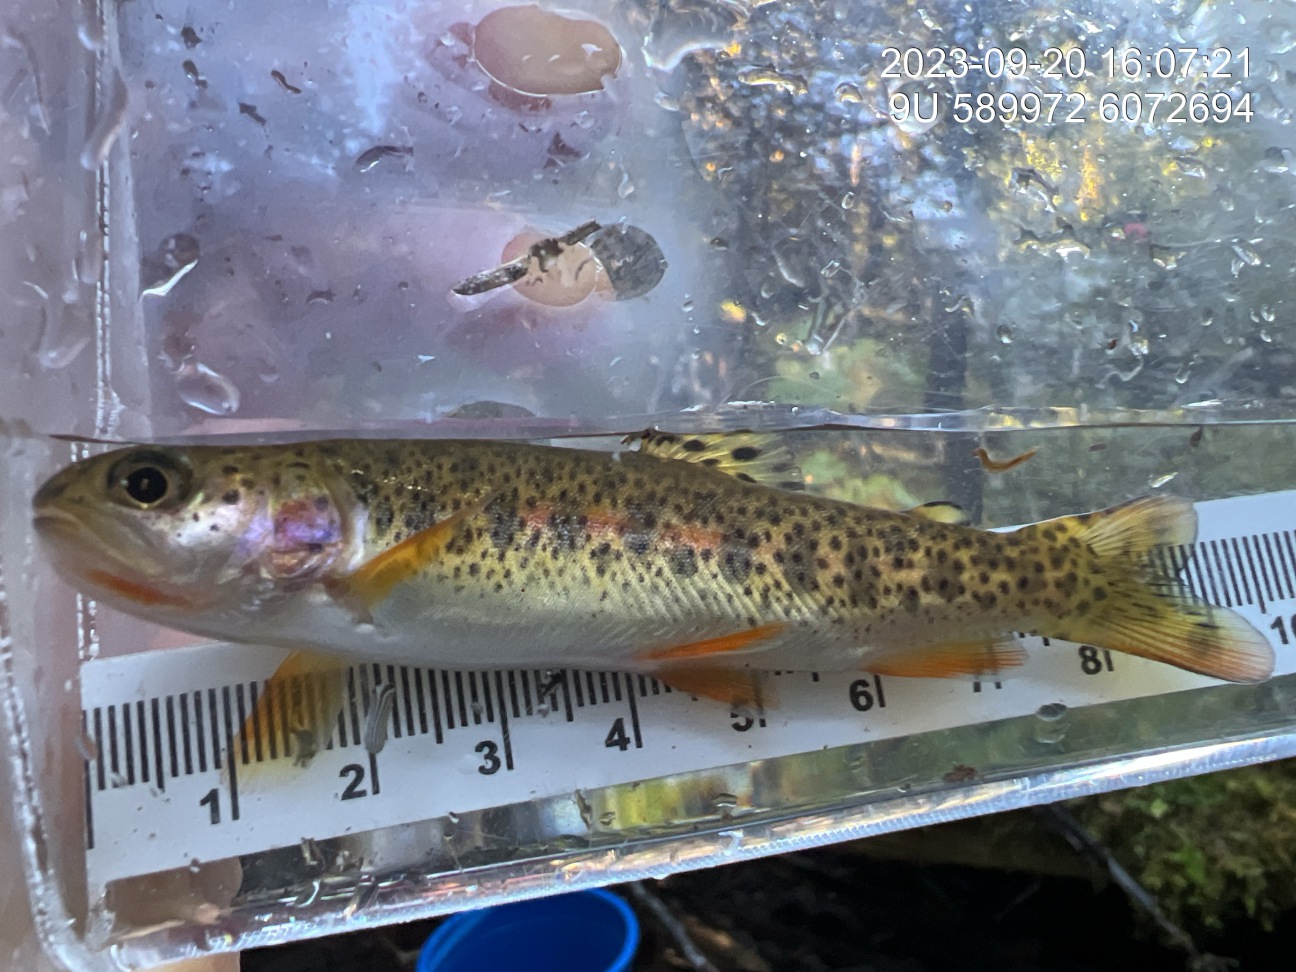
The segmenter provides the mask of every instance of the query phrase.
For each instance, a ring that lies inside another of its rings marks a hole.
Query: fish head
[[[58,572],[76,587],[130,613],[182,627],[201,613],[244,613],[293,588],[320,577],[342,555],[350,533],[328,476],[313,463],[267,450],[208,447],[181,448],[142,446],[105,453],[70,465],[43,483],[33,499],[34,529]]]

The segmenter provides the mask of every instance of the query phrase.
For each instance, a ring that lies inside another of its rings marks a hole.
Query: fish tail
[[[1238,613],[1197,599],[1178,576],[1179,570],[1158,546],[1189,546],[1196,540],[1197,518],[1191,501],[1169,496],[1139,499],[1096,513],[1053,521],[1054,528],[1080,538],[1088,548],[1093,568],[1089,583],[1075,594],[1068,615],[1057,620],[1055,630],[1039,630],[1042,634],[1164,662],[1189,671],[1232,682],[1258,682],[1271,676],[1274,665],[1274,651],[1268,639]],[[1046,523],[1026,529],[1039,531]]]

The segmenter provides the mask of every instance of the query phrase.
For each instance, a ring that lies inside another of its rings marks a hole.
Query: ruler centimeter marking
[[[372,662],[357,663],[345,670],[345,703],[333,733],[305,768],[292,767],[287,757],[304,755],[282,714],[286,692],[314,692],[313,676],[298,685],[269,688],[267,679],[284,653],[246,646],[204,645],[91,661],[83,665],[84,790],[88,869],[98,883],[191,863],[424,819],[622,782],[1025,714],[1058,700],[1070,707],[1218,684],[1212,680],[1113,653],[1026,637],[1032,656],[1023,675],[984,684],[853,675],[775,673],[782,705],[758,718],[738,716],[673,690],[651,677],[626,673],[525,669],[465,672]],[[1200,503],[1205,538],[1194,545],[1161,548],[1155,555],[1164,569],[1178,573],[1198,598],[1241,610],[1275,639],[1280,673],[1296,670],[1296,653],[1283,650],[1296,631],[1296,496],[1296,491]],[[269,733],[235,743],[237,731],[268,690]],[[249,767],[277,761],[275,780],[248,788]],[[376,753],[365,749],[366,731],[386,741]],[[1287,527],[1260,533],[1243,532],[1259,521]],[[435,799],[425,793],[437,779]],[[516,776],[517,786],[497,783]],[[461,772],[446,774],[447,761]]]

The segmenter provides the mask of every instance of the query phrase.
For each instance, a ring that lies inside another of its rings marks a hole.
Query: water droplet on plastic
[[[125,127],[128,104],[128,89],[119,72],[114,69],[106,83],[107,90],[103,100],[103,109],[87,138],[80,157],[80,164],[88,171],[97,171],[106,160],[116,139]]]
[[[806,338],[804,346],[806,353],[812,356],[816,356],[822,353],[824,349],[824,344],[822,338],[817,334],[812,334]]]
[[[371,171],[385,159],[392,158],[407,160],[412,158],[413,151],[412,147],[388,145],[379,145],[370,148],[357,157],[354,163],[355,170],[362,173]]]
[[[237,386],[230,379],[202,363],[186,362],[176,376],[177,392],[186,404],[207,414],[226,416],[235,414],[240,406],[241,394]]]
[[[1256,267],[1261,266],[1263,262],[1261,257],[1251,246],[1237,243],[1231,245],[1231,248],[1237,259],[1247,266]]]
[[[681,109],[678,99],[660,91],[653,96],[653,101],[661,108],[666,111],[673,112],[677,112]]]
[[[1183,363],[1176,372],[1174,376],[1174,380],[1177,384],[1182,385],[1186,384],[1190,377],[1193,366],[1195,362],[1191,360]]]
[[[836,87],[834,94],[838,102],[845,104],[853,104],[863,102],[863,93],[857,84],[850,82],[843,82]]]
[[[1269,344],[1273,344],[1273,338],[1268,329],[1263,328],[1259,330],[1258,335],[1259,339],[1264,343]]]
[[[180,280],[193,270],[200,258],[200,245],[196,238],[186,233],[177,233],[165,238],[157,249],[141,258],[140,268],[141,296],[166,297]]]
[[[1166,485],[1177,477],[1179,471],[1173,471],[1168,473],[1149,478],[1148,482],[1149,488],[1156,489]]]
[[[1051,745],[1059,743],[1064,739],[1067,731],[1067,724],[1063,721],[1068,709],[1063,703],[1048,703],[1039,707],[1035,714],[1038,720],[1035,726],[1034,736],[1037,742]]]
[[[852,210],[856,203],[856,196],[854,192],[848,191],[842,195],[840,202],[840,207],[844,210]]]
[[[460,816],[456,813],[452,812],[448,812],[446,816],[447,821],[452,825],[456,825],[460,823]]]
[[[258,378],[265,384],[270,385],[275,383],[280,380],[281,374],[278,368],[271,362],[263,358],[257,358],[257,370]]]
[[[313,304],[328,305],[333,303],[335,296],[331,289],[312,291],[307,297],[306,304]]]
[[[798,75],[787,73],[782,73],[767,67],[748,67],[740,70],[737,76],[739,83],[754,86],[770,86],[788,94],[796,96],[803,95],[809,90],[804,78]]]
[[[905,103],[912,106],[902,119],[890,114],[888,116],[896,127],[907,134],[914,135],[924,134],[936,126],[944,116],[939,106],[943,103],[944,93],[927,81],[914,80],[901,84],[896,92],[904,97]]]
[[[1006,324],[1002,324],[997,327],[996,334],[1000,343],[1007,345],[1012,344],[1014,339],[1014,333],[1012,327]]]
[[[682,311],[687,314],[692,312],[694,308],[694,300],[690,297],[686,295],[681,307]]]
[[[795,237],[790,237],[777,244],[774,251],[776,265],[781,275],[787,283],[799,288],[805,288],[808,282],[804,272],[804,257],[806,248],[803,241]]]
[[[635,186],[628,172],[623,167],[622,172],[622,176],[617,188],[617,194],[620,199],[625,199],[635,192]]]
[[[42,324],[40,341],[37,348],[37,359],[41,367],[50,370],[58,370],[71,364],[90,341],[93,331],[91,321],[79,304],[55,302],[50,306],[41,306],[40,313]]]
[[[817,380],[821,378],[820,372],[816,370],[811,370],[813,371],[808,372],[808,378],[812,380]]]
[[[1214,324],[1215,318],[1213,311],[1208,310],[1203,313],[1200,323],[1201,327],[1209,327]]]
[[[610,827],[614,822],[616,818],[616,813],[613,811],[608,811],[600,815],[598,819],[599,824],[604,827]]]
[[[829,279],[835,276],[841,270],[841,266],[840,262],[834,259],[829,261],[820,271],[820,275],[825,279]]]
[[[726,813],[735,809],[738,807],[738,798],[733,794],[725,792],[714,795],[711,801],[712,807],[719,812]]]

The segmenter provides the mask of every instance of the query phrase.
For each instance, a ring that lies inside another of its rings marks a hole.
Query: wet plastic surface
[[[510,72],[508,20],[493,19],[488,54],[474,27],[504,4],[351,4],[311,11],[238,1],[212,10],[158,0],[103,7],[22,3],[0,25],[0,262],[6,486],[0,505],[0,613],[11,780],[38,928],[66,963],[88,968],[141,964],[684,867],[1138,781],[1143,773],[1207,771],[1215,758],[1270,759],[1291,748],[1291,680],[1121,702],[1070,713],[1061,738],[1041,740],[1034,715],[585,793],[595,827],[569,795],[350,837],[326,848],[214,862],[99,889],[86,884],[86,739],[81,726],[80,665],[170,643],[169,635],[84,602],[56,583],[31,546],[27,501],[40,477],[79,452],[48,433],[121,439],[336,431],[510,436],[636,430],[653,421],[685,427],[846,425],[908,431],[797,434],[795,448],[816,490],[884,506],[953,498],[989,526],[1087,509],[1163,488],[1202,500],[1296,487],[1290,269],[1295,238],[1289,130],[1295,17],[1273,4],[965,4],[661,2],[563,4],[553,38],[527,20],[526,42],[563,69],[551,78]],[[554,247],[527,249],[591,221],[645,233]],[[517,259],[525,278],[464,297],[455,285]],[[1038,446],[1035,458],[1005,473],[989,473],[972,454],[978,444],[1002,460]],[[732,806],[714,806],[716,792],[743,797],[737,843]],[[946,779],[954,765],[975,767],[976,781]],[[981,65],[958,77],[959,50]]]

